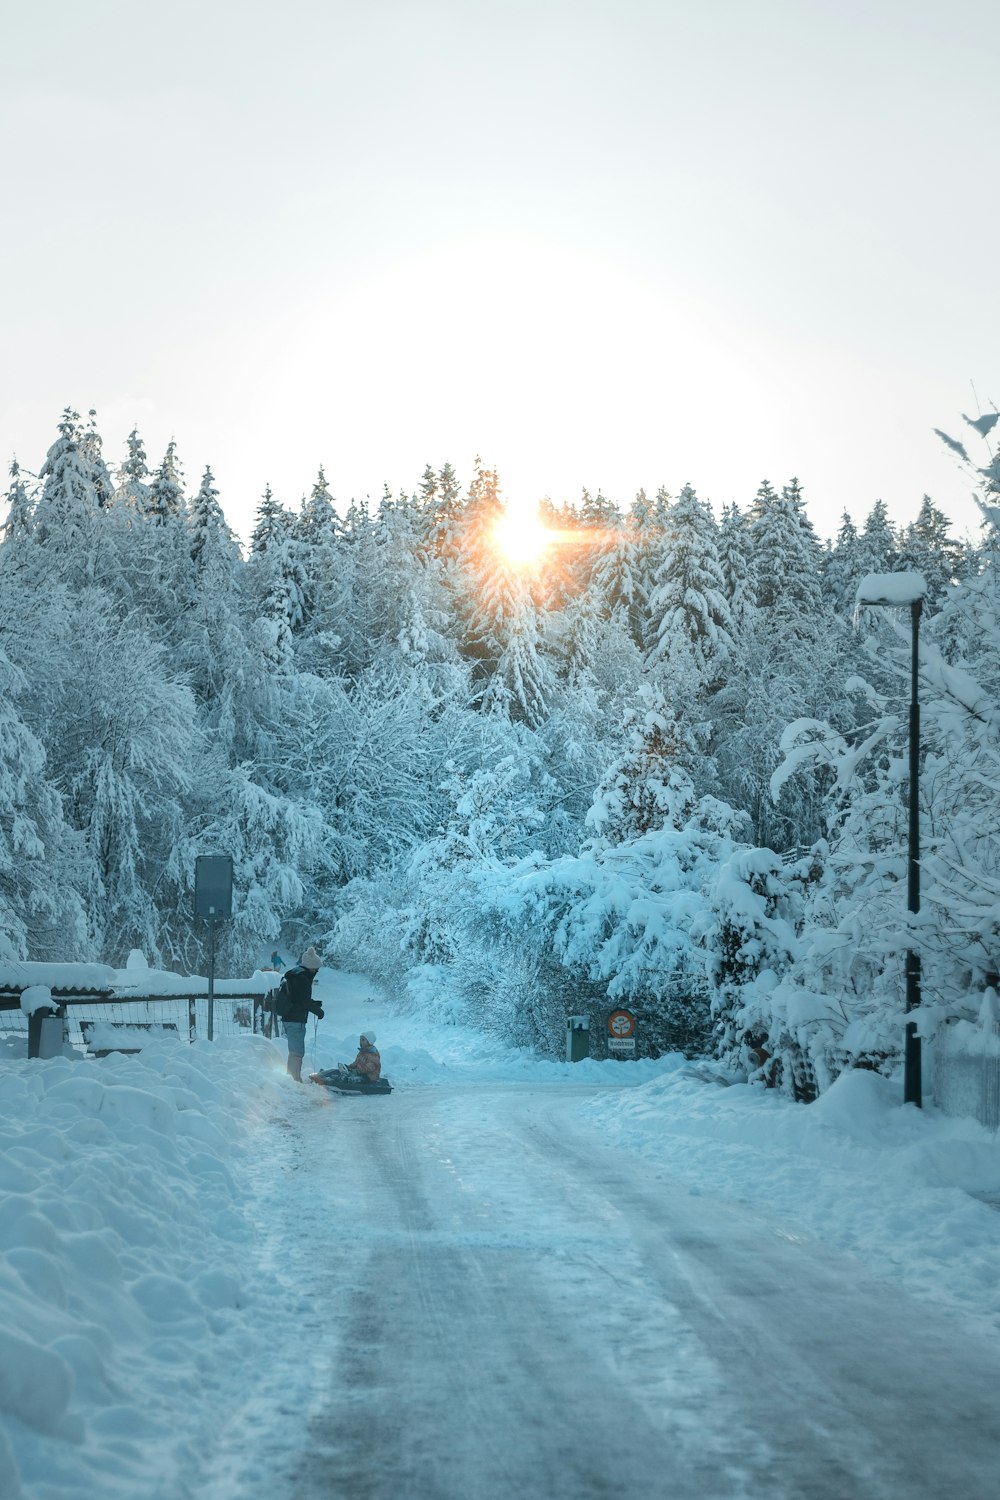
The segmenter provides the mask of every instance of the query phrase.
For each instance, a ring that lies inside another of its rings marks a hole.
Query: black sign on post
[[[233,860],[231,856],[217,855],[196,856],[195,885],[195,915],[208,919],[210,928],[208,991],[208,1019],[207,1034],[210,1041],[214,1039],[214,981],[216,924],[219,918],[231,917],[232,909]]]
[[[196,857],[195,882],[195,913],[198,918],[230,918],[232,913],[233,860],[231,856],[219,855],[206,855]]]

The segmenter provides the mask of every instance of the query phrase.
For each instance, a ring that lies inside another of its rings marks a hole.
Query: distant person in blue
[[[278,970],[284,967],[283,961],[280,954],[277,950],[274,950],[271,955],[270,962],[273,969]]]
[[[286,969],[279,988],[287,991],[287,1001],[280,1012],[288,1046],[287,1072],[295,1080],[301,1082],[301,1070],[305,1049],[305,1034],[309,1013],[322,1020],[325,1013],[320,1003],[312,998],[312,989],[316,974],[321,966],[321,958],[313,947],[308,947],[303,954],[300,963]]]

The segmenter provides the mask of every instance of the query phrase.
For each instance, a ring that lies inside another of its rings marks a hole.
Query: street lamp
[[[919,748],[920,729],[918,695],[918,634],[923,602],[927,592],[926,582],[919,573],[868,574],[858,585],[857,607],[878,607],[909,608],[911,621],[911,690],[909,714],[909,804],[907,906],[910,913],[918,913],[920,908],[919,847]],[[905,1030],[904,1071],[904,1101],[922,1106],[921,1043],[915,1022],[908,1019]],[[906,996],[905,1007],[907,1016],[920,1005],[921,968],[920,955],[911,948],[906,955]]]

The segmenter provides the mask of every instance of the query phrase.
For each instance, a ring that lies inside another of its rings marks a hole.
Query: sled
[[[388,1079],[384,1077],[374,1081],[362,1076],[352,1075],[345,1070],[335,1068],[323,1070],[309,1075],[310,1080],[335,1092],[345,1095],[383,1095],[391,1093],[392,1089]]]

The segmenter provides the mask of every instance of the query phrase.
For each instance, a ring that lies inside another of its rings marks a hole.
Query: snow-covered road
[[[315,1500],[329,1496],[407,1500],[647,1496],[789,1500],[985,1500],[998,1492],[1000,1352],[968,1322],[940,1314],[867,1274],[861,1264],[739,1205],[691,1191],[628,1152],[608,1146],[579,1105],[596,1087],[485,1081],[401,1087],[389,1098],[343,1099],[314,1088],[279,1090],[253,1171],[267,1278],[288,1309],[284,1336],[222,1434],[206,1494],[243,1500]]]

